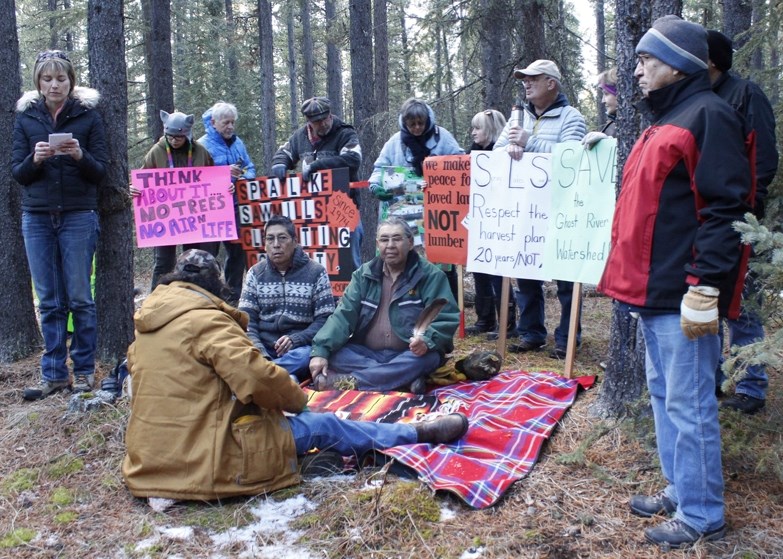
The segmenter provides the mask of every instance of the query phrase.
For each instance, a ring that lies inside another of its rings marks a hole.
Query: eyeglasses
[[[178,140],[183,140],[187,138],[187,136],[183,135],[177,135],[165,134],[166,137],[170,142]]]
[[[277,244],[283,245],[287,243],[292,240],[292,236],[281,234],[276,236],[274,235],[270,235],[265,237],[265,243],[270,245]]]
[[[379,244],[383,245],[394,244],[402,244],[406,237],[399,235],[395,235],[390,237],[382,236],[377,239]]]
[[[48,50],[39,53],[36,58],[36,64],[48,59],[59,59],[64,60],[70,63],[70,61],[64,51],[58,50]]]

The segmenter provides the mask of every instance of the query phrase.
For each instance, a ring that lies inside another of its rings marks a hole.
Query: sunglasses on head
[[[65,61],[70,62],[65,52],[58,50],[47,50],[39,53],[36,59],[36,63],[39,63],[45,60],[52,59],[60,59]]]

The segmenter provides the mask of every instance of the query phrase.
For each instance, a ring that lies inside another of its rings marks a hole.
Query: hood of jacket
[[[429,120],[429,125],[427,129],[422,133],[425,134],[436,127],[436,119],[435,114],[429,104],[424,103],[427,108]],[[403,121],[401,113],[398,117],[398,122],[399,130],[403,131],[407,130]]]
[[[97,106],[100,99],[100,94],[96,89],[80,86],[75,86],[69,97],[74,99],[86,108],[93,109]],[[24,112],[32,107],[37,103],[45,99],[38,90],[26,91],[16,103],[16,111],[20,113]]]
[[[199,310],[220,310],[228,314],[246,331],[248,320],[247,314],[233,307],[208,291],[192,283],[177,281],[167,285],[159,285],[145,301],[144,305],[134,315],[135,328],[142,333],[148,333],[158,330],[179,317],[189,312]]]
[[[558,94],[552,103],[540,114],[536,112],[535,108],[531,102],[526,103],[526,108],[536,119],[551,111],[568,106],[570,105],[567,98],[562,92],[558,92]]]

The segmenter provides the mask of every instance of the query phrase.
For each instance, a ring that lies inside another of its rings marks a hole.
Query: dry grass
[[[771,371],[771,384],[766,411],[753,418],[722,412],[728,534],[720,543],[698,545],[691,550],[665,553],[643,542],[642,529],[655,522],[630,515],[625,502],[632,493],[657,491],[661,484],[649,416],[618,424],[597,419],[589,413],[598,389],[581,394],[543,450],[540,460],[528,477],[514,485],[502,501],[488,510],[474,511],[449,494],[433,495],[424,485],[374,470],[339,479],[311,480],[270,497],[279,500],[303,493],[318,508],[298,518],[292,527],[302,533],[298,543],[314,557],[399,558],[408,557],[555,558],[596,557],[617,558],[674,557],[777,558],[783,556],[783,492],[781,386],[780,371]],[[179,504],[166,514],[155,513],[125,490],[120,474],[127,403],[82,416],[63,417],[68,397],[59,395],[34,403],[21,402],[21,387],[38,379],[37,358],[0,367],[0,557],[242,557],[242,546],[216,549],[210,535],[252,523],[251,508],[266,496],[224,502]],[[606,350],[610,308],[607,299],[589,296],[585,301],[583,345],[577,357],[577,372],[596,375]],[[540,352],[508,356],[504,369],[558,370],[561,363]],[[193,531],[187,539],[159,538],[143,550],[136,546],[168,526],[190,526]],[[492,347],[477,336],[458,342],[458,352]],[[256,545],[276,543],[275,535],[255,534]],[[549,317],[557,317],[556,298],[548,298]],[[452,511],[451,519],[440,519],[442,507]]]

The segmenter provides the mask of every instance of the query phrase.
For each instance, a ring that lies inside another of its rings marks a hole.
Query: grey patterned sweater
[[[323,266],[311,260],[300,247],[296,247],[293,257],[293,266],[283,275],[266,259],[255,264],[246,275],[239,303],[239,309],[248,313],[249,317],[248,335],[253,342],[264,354],[273,355],[275,342],[284,334],[291,338],[294,348],[311,344],[313,337],[336,308],[329,279]]]

